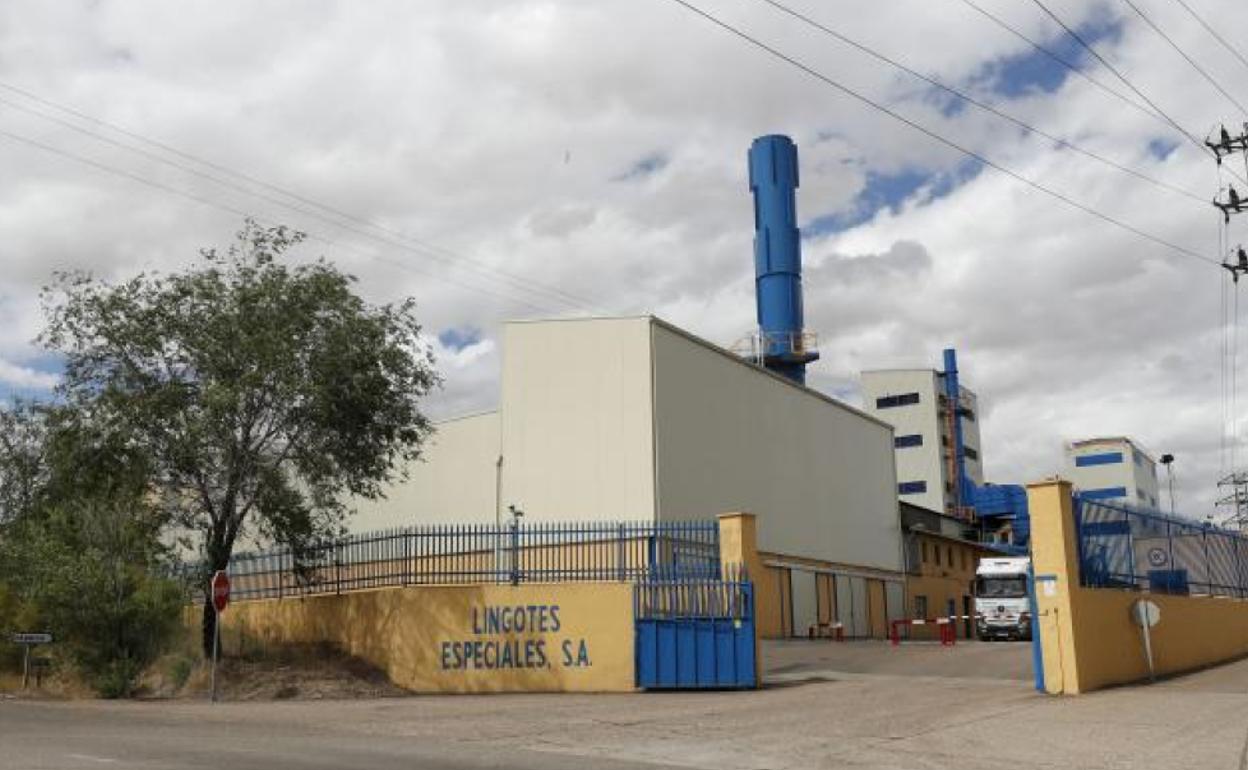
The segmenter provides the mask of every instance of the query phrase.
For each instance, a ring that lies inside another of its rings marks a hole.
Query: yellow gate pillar
[[[1031,529],[1031,547],[1038,616],[1034,628],[1040,634],[1045,688],[1050,694],[1076,694],[1081,691],[1078,666],[1077,641],[1074,634],[1078,609],[1077,595],[1080,590],[1077,539],[1073,514],[1072,485],[1067,481],[1055,479],[1026,485]]]
[[[774,625],[778,626],[779,607],[774,599],[776,590],[774,572],[764,566],[757,547],[757,519],[754,514],[745,512],[733,512],[718,515],[718,520],[721,566],[727,569],[744,567],[748,579],[753,582],[755,644],[755,682],[762,684],[760,639]]]

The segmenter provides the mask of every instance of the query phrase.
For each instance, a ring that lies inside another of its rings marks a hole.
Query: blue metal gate
[[[753,688],[757,686],[755,620],[752,583],[746,580],[678,580],[638,583],[635,588],[635,650],[637,687],[653,689]]]

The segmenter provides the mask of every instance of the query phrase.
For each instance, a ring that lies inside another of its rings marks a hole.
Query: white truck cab
[[[981,558],[976,573],[975,594],[976,627],[978,637],[982,640],[1003,638],[1008,639],[1031,640],[1032,624],[1028,585],[1028,573],[1031,560],[1027,557]]]

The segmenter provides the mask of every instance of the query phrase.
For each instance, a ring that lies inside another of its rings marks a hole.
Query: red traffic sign
[[[217,613],[223,612],[228,605],[230,597],[230,581],[225,571],[218,570],[214,574],[211,581],[212,601]]]

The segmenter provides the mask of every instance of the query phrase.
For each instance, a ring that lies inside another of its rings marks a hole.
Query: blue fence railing
[[[1248,597],[1248,538],[1242,534],[1195,521],[1137,509],[1116,501],[1085,498],[1076,493],[1074,510],[1082,586],[1101,588],[1116,588],[1164,593],[1197,594],[1237,597]]]
[[[754,617],[751,602],[751,581],[743,564],[724,565],[717,574],[665,574],[658,572],[637,583],[634,589],[634,612],[637,619],[661,619],[666,620],[704,618],[739,620]]]
[[[401,585],[438,584],[563,582],[567,581],[720,580],[718,523],[702,520],[670,522],[574,522],[423,526],[356,534],[296,551],[286,548],[233,555],[228,570],[233,595],[238,598],[284,597]]]

